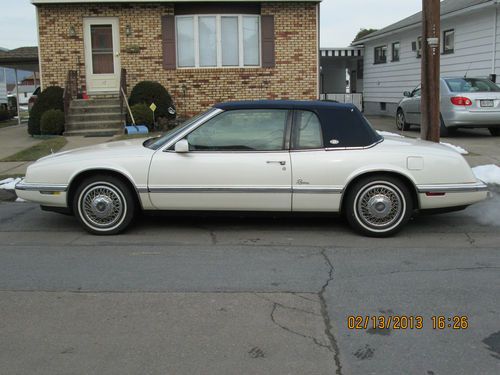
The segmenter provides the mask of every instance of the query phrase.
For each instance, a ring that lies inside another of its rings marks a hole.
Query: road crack
[[[281,307],[279,303],[274,302],[270,316],[271,320],[275,325],[289,333],[299,336],[303,338],[309,339],[313,341],[315,345],[326,349],[332,352],[332,348],[328,345],[326,345],[322,343],[316,338],[312,336],[301,333],[293,330],[288,327],[281,324],[276,320],[275,316],[276,310],[277,312],[278,307]]]
[[[325,327],[325,333],[330,343],[330,351],[332,351],[334,355],[334,360],[336,368],[336,375],[342,375],[342,367],[340,362],[339,351],[339,347],[337,342],[333,334],[331,320],[328,313],[328,307],[324,295],[331,281],[333,281],[333,275],[334,269],[333,265],[331,261],[326,253],[326,249],[322,249],[320,253],[324,259],[325,263],[329,268],[328,275],[327,279],[321,288],[318,294],[320,301],[321,308],[321,312],[323,319]]]
[[[469,233],[464,233],[467,238],[467,239],[471,246],[476,247],[475,240]]]
[[[281,308],[307,314],[313,315],[319,317],[321,317],[321,315],[309,310],[299,308],[290,306],[288,306],[279,302],[277,302],[264,296],[259,294],[260,293],[255,293],[255,295],[259,298],[263,299]],[[308,299],[306,300],[313,302],[317,302]]]

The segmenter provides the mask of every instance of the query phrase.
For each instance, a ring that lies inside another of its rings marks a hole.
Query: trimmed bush
[[[41,135],[41,119],[43,114],[47,111],[51,109],[56,109],[64,112],[64,106],[63,95],[64,91],[61,87],[55,86],[51,86],[44,90],[39,94],[35,103],[30,113],[30,117],[28,123],[28,133],[31,135]]]
[[[141,81],[132,90],[129,100],[129,104],[132,106],[139,103],[145,104],[149,107],[154,102],[157,107],[155,114],[155,118],[163,118],[174,119],[177,115],[168,113],[170,107],[175,109],[172,98],[166,89],[158,82],[146,81]]]
[[[64,112],[60,110],[56,109],[51,109],[44,112],[41,118],[41,122],[40,129],[42,135],[61,135],[64,131],[65,127],[65,119]]]
[[[153,130],[154,126],[153,117],[153,113],[150,108],[146,104],[142,103],[138,103],[131,107],[131,111],[134,117],[135,121],[137,125],[146,125],[150,131]],[[131,118],[127,123],[132,124]]]
[[[0,108],[0,121],[4,121],[9,119],[12,118],[10,111],[4,108]]]

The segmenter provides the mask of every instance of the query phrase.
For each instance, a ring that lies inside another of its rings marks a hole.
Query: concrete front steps
[[[64,135],[69,136],[99,136],[114,135],[123,133],[124,116],[120,111],[120,99],[117,97],[109,97],[107,96],[102,98],[96,97],[86,100],[76,99],[71,102],[67,119],[66,128]]]

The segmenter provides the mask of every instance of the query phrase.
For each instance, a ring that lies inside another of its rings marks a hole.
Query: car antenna
[[[470,62],[468,67],[465,73],[464,78],[465,79],[466,79],[469,71],[472,64],[472,62]]]

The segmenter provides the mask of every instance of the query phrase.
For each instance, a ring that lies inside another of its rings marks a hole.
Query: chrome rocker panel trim
[[[278,188],[270,187],[234,187],[236,188],[228,187],[149,187],[149,193],[284,193],[288,194],[292,193],[297,194],[340,194],[343,192],[343,188],[298,188],[276,187]]]

